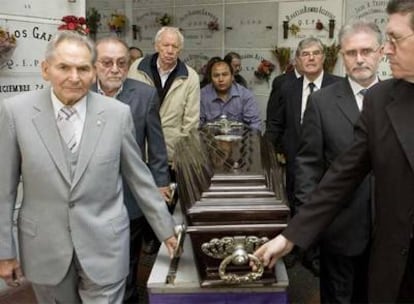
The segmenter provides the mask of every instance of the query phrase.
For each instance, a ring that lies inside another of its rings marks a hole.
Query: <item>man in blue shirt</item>
[[[261,131],[261,122],[258,104],[252,92],[244,87],[234,82],[234,76],[232,68],[230,64],[223,60],[217,60],[212,66],[210,72],[211,83],[204,87],[201,91],[200,120],[200,126],[203,126],[205,123],[219,119],[224,114],[228,119],[241,122],[256,130]]]

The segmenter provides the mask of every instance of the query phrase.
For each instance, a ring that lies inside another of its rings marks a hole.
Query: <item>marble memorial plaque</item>
[[[185,38],[185,49],[216,48],[221,46],[223,38],[223,32],[222,5],[211,5],[209,6],[205,6],[177,7],[176,9],[175,22],[176,26],[180,28]]]
[[[82,5],[78,3],[74,2],[70,2],[65,0],[56,1],[22,0],[0,0],[1,13],[0,14],[5,15],[12,15],[32,17],[45,18],[45,16],[48,18],[60,20],[64,15],[75,15],[79,16],[83,15]],[[85,2],[82,0],[79,2]]]
[[[272,52],[268,50],[257,50],[231,49],[227,49],[226,53],[230,51],[235,51],[240,54],[242,66],[240,74],[245,78],[248,84],[248,88],[253,90],[257,94],[267,94],[270,92],[272,79],[276,76],[277,69],[276,71],[277,66],[276,59]],[[265,78],[261,79],[256,76],[255,72],[258,68],[262,60],[266,60],[271,62],[275,66],[275,70],[269,74],[268,80]]]
[[[46,21],[54,23],[43,23],[31,21],[9,20],[0,19],[0,26],[7,29],[11,33],[13,33],[16,38],[17,45],[11,57],[5,65],[1,68],[0,73],[19,73],[24,72],[26,73],[31,72],[40,73],[40,64],[43,59],[47,44],[56,32],[60,22],[56,21]]]
[[[277,3],[273,2],[263,3],[259,5],[256,3],[225,4],[225,34],[226,48],[230,49],[239,48],[253,48],[257,49],[262,48],[271,48],[276,44],[278,19],[277,12]]]
[[[342,0],[331,0],[327,1],[306,1],[284,2],[279,2],[278,46],[288,46],[296,48],[299,41],[305,38],[312,36],[319,38],[325,44],[330,45],[337,40],[337,34],[342,23]]]
[[[185,63],[191,67],[198,73],[200,77],[200,81],[203,79],[207,63],[210,58],[216,56],[221,56],[221,50],[219,49],[213,50],[215,49],[208,50],[202,49],[204,50],[190,50],[185,48],[180,56],[180,59]]]
[[[132,25],[136,27],[137,31],[136,35],[136,39],[133,43],[141,48],[153,49],[153,42],[156,32],[161,28],[161,24],[157,20],[166,14],[171,17],[172,21],[170,25],[175,26],[174,16],[172,15],[173,7],[156,7],[149,9],[143,9],[133,8],[133,16]]]
[[[214,4],[223,4],[223,0],[196,0],[198,1],[190,0],[175,0],[175,5],[179,6],[182,5],[190,5],[198,7],[201,5],[202,5],[209,4],[207,5]]]
[[[13,96],[23,92],[36,90],[45,89],[47,85],[47,82],[43,80],[40,73],[36,74],[20,74],[13,77],[8,76],[1,73],[0,76],[0,98],[4,98]]]
[[[147,8],[157,7],[161,6],[163,7],[167,6],[168,7],[173,5],[174,4],[174,0],[132,0],[132,5],[134,9]]]

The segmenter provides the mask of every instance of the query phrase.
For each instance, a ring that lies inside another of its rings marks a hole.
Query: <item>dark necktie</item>
[[[316,86],[315,85],[312,81],[310,84],[309,82],[309,84],[308,87],[309,85],[310,94],[312,94]]]
[[[367,89],[362,89],[358,92],[363,96],[365,96],[365,95],[367,91]]]

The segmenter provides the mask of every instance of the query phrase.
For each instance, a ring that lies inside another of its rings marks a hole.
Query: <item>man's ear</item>
[[[45,81],[49,81],[50,79],[49,75],[49,71],[50,67],[48,62],[45,60],[41,62],[41,71],[42,77]]]

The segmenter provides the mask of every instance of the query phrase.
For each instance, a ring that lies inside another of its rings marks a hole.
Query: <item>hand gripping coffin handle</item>
[[[220,264],[219,269],[219,275],[222,280],[228,283],[241,283],[252,282],[262,277],[264,270],[264,266],[258,258],[252,254],[246,252],[243,245],[237,245],[232,255],[227,256]],[[236,265],[243,265],[249,262],[250,260],[254,263],[256,267],[256,271],[251,271],[243,275],[239,275],[232,273],[226,273],[226,269],[229,264],[232,263]]]

